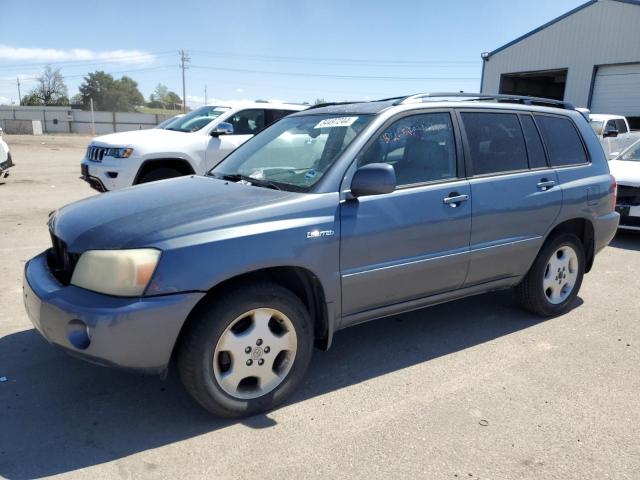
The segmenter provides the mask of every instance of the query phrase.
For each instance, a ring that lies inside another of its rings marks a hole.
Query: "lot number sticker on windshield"
[[[319,122],[314,128],[317,129],[326,128],[343,127],[347,127],[352,125],[358,118],[357,116],[355,117],[341,117],[331,118],[325,119]]]

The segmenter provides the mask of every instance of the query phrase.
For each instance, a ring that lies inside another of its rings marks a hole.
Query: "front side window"
[[[229,107],[213,106],[206,106],[197,109],[182,116],[175,117],[168,122],[162,124],[157,127],[168,130],[183,132],[193,132],[201,129],[230,109]]]
[[[232,125],[234,129],[234,134],[239,135],[253,135],[257,133],[265,127],[265,113],[264,109],[248,109],[237,112],[225,120]]]
[[[455,143],[451,118],[448,113],[430,113],[410,116],[400,119],[384,130],[376,139],[359,157],[358,166],[373,163],[388,163],[394,167],[398,186],[448,179],[456,177],[456,156]]]
[[[524,170],[528,168],[527,156],[523,134],[516,114],[475,112],[463,112],[461,115],[465,130],[473,168],[473,175],[479,175]]]
[[[280,188],[303,191],[307,190],[319,181],[341,154],[372,119],[372,115],[321,114],[285,117],[266,129],[248,142],[240,146],[211,171],[210,175],[221,178],[240,178],[250,182],[254,179],[257,185],[267,182]]]
[[[579,135],[571,120],[559,117],[543,115],[536,115],[535,119],[540,128],[548,152],[551,165],[555,167],[582,164],[586,163],[588,160]]]
[[[596,120],[592,120],[591,119],[590,124],[596,135],[601,136],[603,132],[603,121]]]

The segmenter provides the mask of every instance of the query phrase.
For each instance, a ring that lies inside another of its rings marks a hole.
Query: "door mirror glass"
[[[611,137],[617,137],[619,133],[618,128],[611,124],[608,124],[604,131],[603,136],[604,138]]]
[[[230,135],[234,134],[234,128],[232,124],[227,122],[220,122],[214,129],[211,133],[212,136],[216,137],[222,135]]]
[[[351,182],[351,194],[355,197],[384,194],[393,192],[396,187],[396,177],[394,167],[386,163],[372,163],[360,167],[355,173]]]

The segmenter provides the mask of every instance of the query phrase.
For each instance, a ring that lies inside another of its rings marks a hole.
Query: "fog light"
[[[68,323],[67,328],[68,339],[71,344],[75,347],[79,349],[84,350],[89,347],[91,342],[87,325],[82,321],[78,319],[73,319]]]

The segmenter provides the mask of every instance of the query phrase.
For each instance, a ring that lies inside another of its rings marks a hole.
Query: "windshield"
[[[162,129],[163,129],[168,125],[174,121],[178,118],[185,116],[181,114],[180,115],[176,115],[166,119],[162,122],[158,124],[155,128]]]
[[[250,181],[255,178],[257,185],[268,183],[280,188],[304,191],[316,184],[339,156],[370,121],[373,117],[369,115],[354,115],[324,114],[287,117],[268,128],[225,158],[210,174],[220,178],[233,177],[237,180]]]
[[[616,160],[629,161],[635,161],[640,162],[640,141],[638,141],[621,154]]]
[[[214,106],[205,106],[197,109],[182,116],[175,117],[170,121],[160,125],[157,128],[183,132],[193,132],[201,129],[222,114],[230,109],[230,107]]]
[[[603,121],[594,120],[590,120],[590,124],[592,128],[597,135],[601,135],[602,133],[603,125]]]

